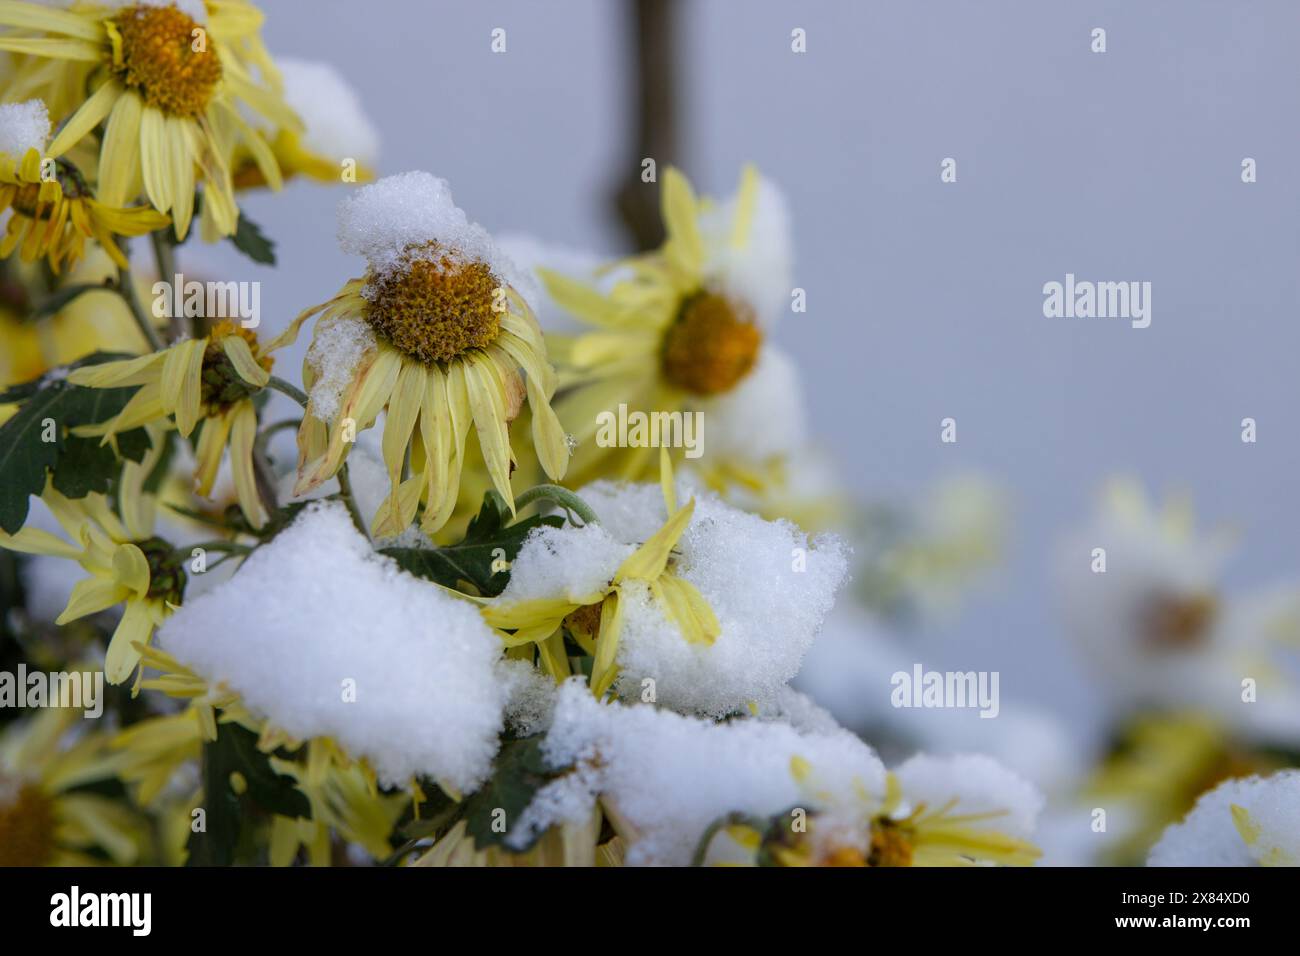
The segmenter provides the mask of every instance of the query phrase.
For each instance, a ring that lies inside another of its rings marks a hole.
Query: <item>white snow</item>
[[[6,153],[16,161],[20,161],[30,149],[43,150],[47,142],[50,130],[50,122],[46,106],[40,99],[33,99],[24,102],[0,105],[0,153]]]
[[[807,422],[802,383],[798,368],[785,352],[769,344],[762,349],[757,364],[735,388],[700,405],[704,416],[703,445],[705,460],[734,459],[751,462],[759,462],[796,453],[807,440]]]
[[[623,622],[617,661],[621,672],[614,689],[622,697],[640,699],[645,678],[653,679],[657,703],[675,710],[718,717],[743,710],[751,703],[767,706],[795,674],[847,571],[847,548],[835,537],[823,536],[811,541],[788,521],[771,522],[738,510],[707,493],[699,493],[691,524],[679,542],[669,570],[694,585],[713,609],[722,631],[713,645],[689,644],[661,611],[645,583],[630,580],[622,584]],[[577,492],[599,515],[600,525],[582,529],[564,528],[535,532],[524,544],[514,564],[509,585],[498,600],[504,605],[541,597],[579,597],[611,581],[624,557],[659,529],[667,518],[659,485],[597,482]],[[679,506],[687,501],[684,484],[679,491]]]
[[[366,114],[357,92],[332,64],[321,61],[302,60],[294,58],[276,58],[284,83],[284,97],[289,106],[302,119],[305,131],[304,145],[314,153],[337,160],[351,158],[367,166],[373,166],[379,154],[379,134]]]
[[[966,754],[943,757],[918,753],[900,765],[895,772],[906,800],[913,806],[923,803],[932,811],[956,800],[951,812],[958,815],[991,814],[987,819],[972,821],[965,824],[977,829],[989,829],[1023,839],[1031,837],[1044,801],[1042,794],[1032,784],[989,757],[978,754]]]
[[[210,682],[222,682],[240,694],[249,708],[296,738],[333,737],[354,757],[366,757],[384,782],[400,786],[419,773],[469,792],[487,776],[498,744],[508,690],[497,668],[502,647],[472,605],[406,573],[372,551],[339,502],[310,504],[290,527],[252,554],[230,581],[180,608],[158,632],[161,646]],[[345,700],[346,687],[355,686],[355,701]]]
[[[563,598],[576,601],[604,592],[621,563],[635,550],[634,545],[614,536],[599,523],[577,528],[567,524],[559,528],[541,527],[531,533],[512,564],[510,580],[499,601],[504,605],[545,598]]]
[[[374,274],[384,274],[401,268],[407,256],[435,258],[435,254],[424,248],[431,241],[436,241],[446,254],[461,260],[482,262],[489,267],[493,275],[526,297],[534,285],[500,249],[482,225],[469,221],[464,211],[455,205],[448,182],[427,172],[414,171],[384,177],[341,201],[338,208],[338,240],[343,251],[364,257]]]
[[[517,660],[501,660],[498,669],[499,675],[507,692],[506,721],[518,736],[529,736],[543,731],[550,726],[557,694],[557,686],[554,679],[529,662]]]
[[[731,811],[770,816],[796,805],[812,809],[819,798],[803,789],[791,771],[791,758],[800,757],[813,767],[813,789],[819,794],[884,794],[884,769],[870,747],[844,730],[828,734],[802,733],[780,722],[740,719],[720,724],[644,705],[599,704],[581,679],[572,679],[561,686],[552,727],[543,744],[543,753],[556,768],[577,763],[581,769],[545,786],[537,795],[510,839],[523,842],[529,834],[557,822],[578,822],[589,812],[596,794],[636,832],[626,856],[629,864],[685,865],[689,863],[707,826]]]
[[[1300,865],[1300,770],[1285,770],[1266,777],[1256,776],[1229,780],[1201,796],[1184,820],[1168,827],[1151,851],[1148,866],[1205,866]],[[1244,811],[1246,830],[1256,829],[1258,835],[1248,844],[1234,820],[1233,806]]]
[[[359,362],[365,353],[377,347],[377,341],[373,328],[362,319],[340,318],[318,323],[310,346],[306,354],[306,362],[311,366],[314,377],[309,393],[312,414],[323,421],[332,421],[338,411],[343,394],[352,380]]]

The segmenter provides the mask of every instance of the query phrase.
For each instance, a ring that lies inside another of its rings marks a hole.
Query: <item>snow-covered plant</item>
[[[809,436],[798,365],[772,338],[793,297],[790,209],[777,186],[746,165],[731,197],[700,197],[680,170],[665,168],[656,184],[666,237],[659,247],[623,258],[554,255],[540,242],[499,242],[455,203],[449,182],[423,170],[380,176],[379,136],[349,84],[331,65],[272,57],[261,39],[262,14],[245,0],[90,0],[53,5],[0,3],[0,205],[6,211],[4,308],[19,310],[0,386],[0,544],[7,552],[5,639],[35,666],[59,666],[115,684],[108,721],[83,731],[49,715],[0,728],[0,864],[89,859],[121,863],[708,864],[879,866],[1033,863],[1038,791],[985,755],[914,756],[889,769],[872,747],[789,686],[851,573],[851,547],[832,532],[843,496]],[[275,245],[246,214],[247,196],[297,178],[339,185],[337,240],[356,268],[337,274],[313,266],[316,295],[262,326],[259,284],[180,272],[202,243],[228,242],[258,264],[275,265]],[[988,556],[989,511],[953,496],[915,535],[890,538],[892,558],[874,557],[882,603],[955,582]]]

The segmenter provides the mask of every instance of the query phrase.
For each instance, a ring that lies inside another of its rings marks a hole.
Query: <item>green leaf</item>
[[[564,519],[558,516],[535,516],[508,526],[510,511],[504,500],[494,489],[486,494],[479,513],[469,524],[465,537],[460,543],[440,548],[384,548],[380,552],[394,558],[401,567],[411,573],[451,588],[460,588],[465,581],[482,595],[491,597],[500,594],[510,579],[508,567],[502,569],[498,563],[503,557],[507,564],[515,559],[524,540],[530,532],[541,526],[558,527],[563,525]]]
[[[474,839],[476,848],[481,850],[489,846],[504,846],[506,839],[539,789],[568,770],[551,768],[541,751],[542,735],[505,740],[496,758],[492,775],[482,788],[464,801],[464,815],[468,832]],[[526,845],[509,847],[514,852],[522,852],[530,848],[541,835],[540,831]]]
[[[120,459],[111,446],[103,444],[99,438],[87,438],[69,435],[65,440],[54,467],[53,482],[55,489],[68,498],[79,499],[92,492],[106,494],[120,472],[123,458],[139,463],[152,445],[145,429],[137,428],[119,435],[117,440]]]
[[[54,469],[59,488],[88,489],[99,483],[100,475],[90,475],[83,481],[72,474],[73,470],[88,463],[90,456],[84,446],[74,447],[70,461],[62,465],[68,446],[70,429],[77,425],[101,423],[119,413],[135,391],[134,387],[111,389],[90,389],[69,384],[65,374],[48,374],[40,379],[13,388],[0,394],[0,402],[21,400],[22,406],[0,429],[0,527],[7,533],[16,533],[25,523],[29,508],[29,496],[40,494],[44,488],[47,470]],[[108,353],[96,353],[70,367],[93,364],[125,357]],[[139,450],[138,439],[128,439],[128,450]],[[66,476],[59,473],[65,468],[70,470]]]
[[[191,833],[187,845],[189,866],[228,866],[235,862],[236,851],[241,842],[244,825],[257,810],[289,817],[311,818],[310,802],[296,787],[293,778],[277,774],[271,766],[268,755],[257,749],[257,735],[236,723],[218,724],[218,739],[203,745],[204,831]],[[246,785],[238,795],[229,783],[233,773],[239,773]]]
[[[264,235],[260,227],[246,216],[241,210],[237,223],[236,232],[230,238],[231,242],[244,254],[255,262],[270,265],[275,265],[274,242]]]

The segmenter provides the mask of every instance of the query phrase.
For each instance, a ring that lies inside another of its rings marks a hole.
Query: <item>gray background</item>
[[[703,192],[729,192],[742,162],[753,160],[786,190],[794,215],[797,284],[808,290],[809,313],[788,316],[774,337],[802,363],[815,424],[858,496],[908,495],[953,470],[984,470],[1010,491],[1014,520],[1008,564],[998,586],[943,632],[936,664],[1002,670],[1002,696],[1043,702],[1076,719],[1096,714],[1097,695],[1062,638],[1051,585],[1051,552],[1061,532],[1084,517],[1101,480],[1128,470],[1158,489],[1189,488],[1203,516],[1239,526],[1246,548],[1230,570],[1231,584],[1268,583],[1296,568],[1297,517],[1289,495],[1299,466],[1296,437],[1297,188],[1300,4],[1292,2],[697,2],[683,11],[681,79],[687,173]],[[423,168],[450,179],[459,204],[491,230],[521,230],[576,247],[611,247],[621,239],[605,197],[627,153],[625,8],[612,0],[464,2],[269,0],[266,36],[273,53],[333,61],[357,87],[383,137],[382,172]],[[265,327],[276,330],[303,306],[326,299],[359,268],[334,245],[334,205],[345,189],[295,182],[280,197],[253,196],[246,209],[279,243],[280,269],[263,271],[222,250],[202,253],[237,278],[262,278]],[[1043,318],[1041,285],[1069,272],[1083,278],[1153,282],[1153,325],[1142,331],[1116,320]],[[1259,420],[1259,444],[1242,445],[1238,423],[1247,415]],[[959,443],[939,443],[939,420],[957,418]],[[490,54],[489,31],[507,28],[508,54]],[[958,183],[940,184],[939,161],[957,158]],[[1091,28],[1107,28],[1108,53],[1089,52]],[[1258,160],[1258,183],[1240,183],[1242,157]],[[790,29],[807,30],[808,53],[790,53]]]

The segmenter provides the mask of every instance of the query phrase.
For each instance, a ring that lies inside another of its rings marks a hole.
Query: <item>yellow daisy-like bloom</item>
[[[605,587],[587,596],[534,599],[506,604],[498,602],[484,606],[481,612],[487,624],[503,632],[503,644],[514,653],[535,643],[542,666],[559,682],[572,675],[563,640],[566,631],[593,659],[591,686],[596,697],[602,697],[618,677],[616,662],[622,624],[621,589],[630,581],[645,583],[666,617],[675,624],[687,642],[713,645],[722,629],[709,603],[690,582],[672,572],[672,551],[689,525],[695,506],[694,498],[678,510],[666,451],[661,454],[661,482],[669,517],[665,524],[623,562]]]
[[[25,263],[45,258],[56,275],[64,263],[75,263],[84,255],[86,238],[94,239],[120,267],[127,268],[127,259],[114,240],[114,236],[138,236],[163,228],[171,222],[168,217],[146,206],[121,208],[102,203],[94,198],[81,174],[71,165],[56,160],[53,179],[41,179],[41,154],[33,147],[18,161],[6,153],[0,153],[0,212],[11,210],[4,238],[0,242],[0,257],[7,257],[17,250]]]
[[[0,1],[0,24],[14,29],[0,37],[0,49],[23,55],[34,62],[54,61],[91,90],[49,145],[46,156],[57,159],[104,123],[98,167],[98,197],[106,205],[119,208],[142,189],[158,212],[170,213],[179,239],[187,234],[193,215],[196,184],[203,184],[202,223],[205,240],[235,233],[239,213],[233,195],[231,164],[235,148],[242,144],[251,151],[269,185],[278,189],[282,179],[266,140],[240,114],[244,106],[274,122],[292,128],[298,121],[274,90],[258,85],[246,62],[265,55],[255,37],[261,16],[250,17],[246,3],[210,2],[207,23],[201,24],[177,5],[140,4],[121,7],[89,2],[64,10],[13,0]],[[42,97],[58,110],[59,98],[52,95]]]
[[[119,414],[105,423],[73,429],[77,435],[102,436],[107,443],[120,433],[145,425],[173,419],[180,434],[187,438],[202,421],[196,453],[195,492],[205,498],[212,490],[225,448],[229,445],[235,490],[243,514],[254,528],[262,528],[268,517],[257,490],[253,461],[258,418],[251,398],[268,383],[273,360],[270,353],[282,343],[278,341],[261,348],[254,332],[223,319],[204,338],[184,340],[161,352],[127,360],[82,367],[68,374],[72,384],[95,388],[140,387]]]
[[[340,73],[329,63],[281,58],[278,64],[283,80],[283,98],[301,119],[301,128],[276,128],[268,137],[284,180],[302,176],[327,184],[369,182],[374,180],[378,148],[378,136],[366,115],[356,92]],[[233,178],[236,189],[250,189],[268,185],[252,154],[248,149],[239,149],[233,165]]]
[[[421,503],[425,505],[420,527],[431,535],[446,523],[456,504],[467,433],[472,423],[494,488],[514,507],[509,475],[514,464],[507,426],[519,411],[526,393],[531,410],[533,444],[544,471],[557,480],[565,474],[569,452],[564,432],[548,402],[556,384],[537,322],[525,300],[484,262],[468,258],[458,250],[433,241],[407,248],[395,270],[349,281],[335,298],[300,315],[291,326],[289,336],[309,317],[321,313],[313,334],[316,341],[335,323],[363,323],[374,332],[375,345],[359,355],[332,415],[322,415],[313,398],[299,434],[299,469],[295,495],[304,494],[336,474],[359,431],[371,427],[382,409],[388,409],[381,446],[392,489],[375,517],[372,532],[378,536],[398,534],[411,524]],[[317,376],[310,362],[304,366],[304,382],[310,392]]]
[[[19,552],[66,558],[80,564],[91,576],[77,583],[56,623],[61,624],[123,604],[126,608],[109,644],[103,668],[109,683],[122,683],[140,660],[140,646],[148,643],[154,630],[180,603],[187,578],[182,558],[169,543],[154,534],[155,499],[143,490],[144,482],[162,454],[162,435],[151,432],[153,446],[141,463],[125,462],[120,482],[119,517],[102,494],[92,493],[81,499],[68,499],[48,484],[41,498],[72,541],[32,526],[24,527],[13,535],[0,532],[0,546]]]
[[[745,250],[758,204],[760,184],[756,170],[745,168],[726,240],[703,234],[700,220],[713,206],[698,200],[687,179],[675,168],[664,171],[660,204],[668,238],[658,250],[614,263],[607,271],[624,276],[606,293],[548,269],[539,270],[551,297],[562,309],[599,330],[573,336],[549,336],[561,371],[561,396],[556,410],[573,429],[579,444],[574,463],[574,481],[580,484],[598,477],[640,479],[653,469],[653,450],[648,447],[600,447],[594,440],[602,413],[612,413],[621,402],[639,412],[681,412],[733,392],[757,366],[765,340],[756,305],[715,282],[709,265],[723,255]]]
[[[137,862],[143,835],[141,824],[122,804],[78,787],[114,777],[119,761],[107,750],[107,737],[95,732],[71,736],[82,720],[81,710],[51,707],[26,720],[8,727],[0,737],[0,867],[27,866],[87,866],[103,861],[88,851],[99,850],[120,866]]]

